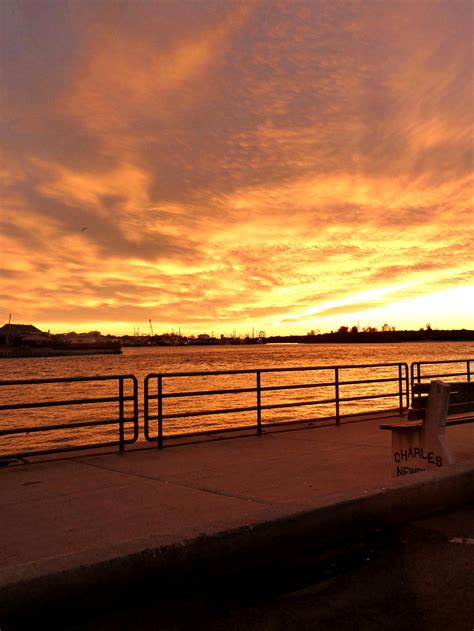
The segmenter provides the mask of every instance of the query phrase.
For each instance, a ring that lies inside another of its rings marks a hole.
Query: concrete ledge
[[[468,503],[474,496],[474,461],[468,461],[437,472],[427,472],[394,480],[389,486],[342,497],[333,503],[297,512],[283,505],[276,516],[271,519],[187,540],[159,544],[152,538],[131,541],[119,546],[55,558],[2,571],[0,575],[0,608],[4,619],[14,618],[29,610],[36,616],[50,608],[102,608],[125,602],[130,591],[143,589],[145,585],[157,594],[163,589],[186,585],[192,589],[193,581],[214,577],[224,580],[251,572],[271,571],[271,567],[291,560],[294,556],[311,555],[332,546],[343,547],[359,536],[371,534],[423,516]]]

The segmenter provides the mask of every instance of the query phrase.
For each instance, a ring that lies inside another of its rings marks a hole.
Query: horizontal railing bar
[[[257,406],[233,408],[221,408],[214,410],[202,410],[195,412],[184,412],[172,414],[162,414],[162,420],[169,419],[186,418],[200,416],[204,416],[216,414],[225,414],[257,410]],[[260,409],[265,410],[305,406],[333,404],[337,400],[333,398],[332,399],[308,400],[288,403],[274,404],[269,404],[261,405]],[[339,398],[339,402],[392,397],[399,396],[399,393],[393,393],[370,395],[359,397],[353,397]],[[147,419],[151,421],[158,420],[158,415],[150,415]]]
[[[203,430],[192,432],[187,432],[164,434],[163,439],[170,440],[182,438],[220,434],[224,434],[241,431],[256,430],[258,426],[254,424],[245,425]],[[318,423],[326,423],[335,421],[336,416],[326,416],[322,417],[316,417],[308,419],[304,419],[273,421],[266,422],[262,424],[263,429],[275,427],[281,427],[295,425],[306,425]],[[341,415],[341,419],[348,419],[359,416],[359,414],[351,414],[347,415]],[[381,412],[372,411],[370,412],[364,412],[363,415],[374,415]],[[388,410],[383,410],[386,412],[393,412],[398,411],[398,407]],[[157,441],[157,437],[150,440]]]
[[[232,374],[255,374],[259,370],[262,372],[266,369],[243,369],[239,370],[231,370],[209,371],[180,372],[172,373],[151,373],[147,375],[148,379],[161,377],[163,378],[168,377],[174,377],[205,376],[227,375]]]
[[[336,421],[336,415],[329,416],[321,416],[302,419],[284,420],[277,421],[273,420],[266,421],[262,423],[262,428],[264,429],[268,427],[276,427],[293,424],[303,424]],[[381,415],[380,413],[399,413],[399,407],[395,408],[389,408],[382,410],[375,410],[345,414],[340,414],[341,420],[354,419],[352,418]]]
[[[55,378],[33,379],[9,380],[0,380],[0,386],[29,385],[51,383],[68,383],[92,381],[101,381],[125,379],[133,379],[136,377],[131,374],[127,374],[123,375],[113,375],[81,377],[61,377]]]
[[[295,402],[282,404],[269,404],[260,406],[263,409],[275,409],[289,407],[299,407],[309,405],[323,405],[332,404],[336,402],[335,398],[331,399],[307,400],[299,402]],[[339,402],[380,398],[386,398],[390,397],[399,396],[399,392],[391,394],[368,395],[359,397],[349,397],[343,398],[339,397]]]
[[[259,389],[262,391],[273,391],[282,390],[299,389],[310,388],[331,387],[335,386],[333,382],[324,382],[322,383],[296,384],[268,386],[263,386]]]
[[[207,395],[220,395],[240,393],[252,393],[258,391],[258,387],[249,387],[251,388],[228,389],[201,391],[187,391],[163,394],[161,398],[174,398]],[[324,383],[320,384],[295,384],[279,386],[261,386],[260,391],[270,391],[281,390],[298,389],[322,387],[329,387],[333,386],[333,383]],[[147,400],[156,400],[160,397],[157,395],[148,395]]]
[[[39,432],[46,431],[51,431],[59,429],[73,429],[81,427],[87,427],[105,425],[119,424],[120,422],[127,423],[135,423],[137,419],[131,417],[120,419],[109,419],[90,421],[83,421],[59,424],[43,426],[39,426],[23,427],[4,430],[0,430],[0,436],[3,436],[15,434]]]
[[[34,403],[32,402],[18,404],[0,405],[0,411],[7,410],[26,409],[50,407],[58,406],[75,405],[98,403],[107,403],[118,402],[120,399],[119,395],[114,397],[107,397],[88,399],[75,399],[60,401],[47,401]],[[122,398],[123,401],[135,400],[133,395],[127,395]]]
[[[197,391],[187,391],[163,394],[161,398],[181,398],[197,396],[222,395],[229,394],[248,393],[257,392],[258,388],[254,387],[248,388],[224,389],[215,390]],[[261,392],[268,391],[291,390],[312,388],[333,387],[335,382],[326,382],[322,383],[315,383],[263,386],[260,389]],[[339,385],[353,385],[373,383],[378,383],[399,382],[399,377],[392,378],[374,379],[359,381],[345,381],[339,382]],[[148,395],[147,400],[157,400],[160,396],[159,395]]]
[[[219,428],[189,432],[173,433],[165,435],[166,440],[171,440],[175,439],[191,437],[212,435],[243,431],[256,430],[258,426],[255,423],[250,425],[235,426],[224,428]],[[307,420],[293,420],[291,421],[284,421],[272,423],[265,423],[265,427],[285,426],[283,425],[313,423],[317,420],[305,421]],[[334,420],[335,417],[326,417],[319,419],[322,421]],[[157,438],[152,440],[157,440]]]
[[[371,399],[384,398],[394,397],[399,396],[399,392],[395,392],[397,393],[389,393],[370,395],[359,396],[339,398],[339,401],[342,402]]]
[[[168,434],[163,436],[164,439],[184,438],[189,437],[198,436],[202,436],[216,434],[224,434],[247,430],[256,430],[258,426],[254,423],[249,425],[237,426],[204,430],[200,430],[193,432],[184,432]],[[157,441],[157,437],[152,440]]]
[[[324,399],[320,400],[307,400],[299,402],[286,403],[278,404],[266,404],[261,406],[262,409],[276,409],[294,407],[300,407],[308,405],[318,405],[331,404],[335,402],[335,399]]]
[[[240,412],[253,411],[257,410],[257,406],[251,406],[249,407],[233,408],[210,410],[205,410],[194,412],[187,412],[172,414],[163,414],[161,419],[184,418],[210,415],[215,414],[224,414]],[[149,420],[156,420],[159,418],[156,416],[148,416]]]
[[[405,363],[395,362],[393,363],[367,364],[345,365],[321,366],[288,367],[276,368],[249,369],[233,370],[209,371],[180,372],[168,373],[151,373],[146,376],[150,379],[153,378],[201,376],[210,376],[236,374],[255,374],[257,371],[261,373],[296,372],[310,371],[314,370],[323,371],[330,371],[336,368],[343,370],[347,370],[365,368],[388,367],[397,367]]]
[[[250,393],[259,391],[255,386],[250,388],[228,389],[201,391],[187,391],[162,394],[160,398],[182,398],[196,396],[223,395],[227,394]],[[335,382],[325,382],[323,383],[297,384],[274,386],[261,386],[260,392],[269,391],[290,390],[312,388],[333,387]],[[339,385],[354,385],[371,383],[392,382],[398,382],[400,378],[377,379],[360,381],[347,381],[339,382]],[[159,395],[147,395],[147,400],[159,400]]]
[[[167,440],[179,438],[220,434],[226,434],[230,432],[246,431],[251,430],[256,430],[258,426],[254,423],[249,425],[245,425],[211,429],[192,432],[171,433],[164,436]],[[336,419],[333,415],[329,417],[325,417],[299,420],[290,420],[275,422],[269,422],[264,424],[264,428],[272,427],[301,424],[301,425],[313,423],[333,421]],[[157,440],[157,437],[152,440]]]
[[[466,372],[465,371],[461,373],[453,373],[433,374],[424,374],[416,375],[415,378],[425,379],[441,377],[461,376],[465,376]]]
[[[474,362],[474,359],[458,359],[454,360],[437,360],[429,361],[413,362],[413,365],[418,366],[429,365],[442,364],[455,363],[459,363]]]
[[[68,446],[60,448],[31,451],[25,451],[8,454],[0,454],[0,460],[19,459],[34,456],[38,456],[69,452],[70,451],[94,449],[110,447],[114,447],[120,445],[120,441],[108,441],[110,442],[96,443],[88,445]],[[137,439],[126,439],[122,442],[126,445],[135,443]]]
[[[339,381],[339,385],[354,385],[363,384],[376,383],[380,383],[399,382],[400,380],[398,376],[394,377],[388,378],[370,379],[364,380],[342,381]]]
[[[173,398],[184,397],[227,394],[248,393],[255,392],[257,388],[253,387],[247,388],[225,389],[218,390],[196,391],[187,391],[172,393],[163,394],[161,398]],[[158,399],[158,395],[149,395],[147,399]]]

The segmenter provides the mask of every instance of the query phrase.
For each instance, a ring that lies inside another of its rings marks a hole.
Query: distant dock
[[[43,357],[68,356],[76,355],[107,354],[122,354],[122,348],[98,348],[76,349],[63,349],[41,348],[4,348],[0,350],[0,358],[20,358]]]
[[[30,324],[13,324],[9,323],[0,327],[0,358],[16,358],[49,357],[75,355],[106,354],[120,354],[122,346],[119,339],[114,340],[95,331],[88,334],[79,335],[75,333],[60,335],[51,335],[48,331],[47,333]]]

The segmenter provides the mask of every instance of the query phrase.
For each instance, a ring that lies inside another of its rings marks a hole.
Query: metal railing
[[[173,438],[195,436],[254,429],[259,436],[262,432],[264,411],[305,406],[334,406],[334,414],[323,419],[334,419],[337,425],[341,420],[341,403],[379,399],[396,398],[398,402],[397,408],[401,416],[409,404],[408,373],[408,363],[388,363],[381,364],[347,365],[329,366],[210,371],[164,373],[151,373],[146,376],[144,382],[144,433],[146,440],[156,442],[159,448],[163,447],[164,435],[164,425],[166,421],[214,415],[224,415],[250,412],[255,413],[255,423],[251,425],[233,425],[211,429],[172,433]],[[216,396],[245,393],[256,397],[253,404],[244,406],[165,413],[163,409],[164,402],[169,399],[178,399],[208,396]],[[189,378],[220,376],[225,375],[254,375],[254,385],[249,387],[239,387],[204,390],[164,391],[165,381]],[[281,403],[262,404],[262,393],[272,392],[307,389],[332,388],[334,395],[328,398],[303,400]],[[262,385],[262,378],[270,375],[310,371],[314,373],[333,372],[333,378],[329,381],[276,385]],[[396,390],[382,393],[344,396],[340,391],[350,386],[381,383],[386,384],[397,384]],[[363,379],[344,379],[344,372],[354,370],[366,370],[372,373],[378,369],[395,369],[395,376],[375,376]],[[157,420],[157,430],[155,435],[151,434],[150,423]],[[274,423],[265,422],[265,427],[284,424],[280,421]],[[156,382],[155,393],[151,393],[151,382]],[[286,421],[286,424],[300,422],[301,418],[296,421]],[[152,402],[156,402],[156,410],[152,410]]]
[[[433,379],[442,379],[456,377],[461,377],[467,381],[471,381],[471,378],[474,373],[474,359],[460,359],[456,360],[447,360],[425,361],[413,362],[410,367],[410,380],[411,392],[414,393],[414,384]],[[444,365],[441,371],[437,370]],[[424,372],[426,369],[428,372]]]
[[[436,378],[472,381],[474,359],[416,361],[410,365],[401,363],[319,366],[163,373],[150,373],[144,379],[144,438],[162,447],[165,438],[186,437],[254,430],[260,435],[263,428],[294,424],[303,421],[333,421],[338,425],[343,417],[367,413],[367,407],[376,412],[397,410],[401,415],[409,406],[409,400],[414,384]],[[0,420],[5,413],[12,412],[6,422],[0,423],[0,439],[23,435],[9,450],[0,447],[0,460],[104,447],[117,447],[121,453],[127,444],[135,443],[139,439],[138,416],[138,381],[134,375],[102,376],[15,380],[0,380],[0,396],[4,391],[14,403],[0,404]],[[83,381],[91,390],[96,382],[107,382],[105,396],[90,396],[65,399],[63,393],[48,401],[43,391],[34,397],[34,386],[59,384],[62,393],[68,384],[77,384]],[[40,422],[36,416],[23,426],[13,422],[13,415],[39,408],[63,408],[69,405],[69,411],[60,423]],[[92,427],[111,426],[110,431],[99,432],[103,439],[91,442],[97,435],[89,433],[82,443],[75,437],[75,443],[66,442],[66,431]],[[199,408],[195,399],[211,397],[214,402],[224,395],[235,395],[233,405]],[[214,377],[224,377],[232,381],[221,388],[196,388],[196,384]],[[396,399],[397,405],[374,408],[370,402],[379,399]],[[32,437],[42,432],[54,432],[54,437],[31,445]],[[73,419],[71,412],[76,413],[74,406],[81,406],[87,415],[86,419]],[[298,419],[276,418],[278,411],[290,413],[291,408],[297,413]],[[350,414],[343,413],[340,407],[348,403],[356,404]],[[217,425],[208,419],[223,414],[226,422]],[[238,424],[235,419],[245,413],[250,420],[248,424]],[[285,400],[271,401],[272,397],[286,392]],[[186,423],[182,420],[203,418],[206,422]],[[113,418],[99,418],[99,413],[108,414],[112,408]],[[304,383],[297,381],[301,377],[294,373],[303,373],[308,376]],[[176,383],[183,384],[183,390],[172,391]],[[308,418],[317,407],[319,416]],[[186,384],[186,379],[194,380],[192,385]],[[317,391],[320,397],[308,395]],[[242,383],[244,379],[251,379],[250,383]],[[22,448],[15,451],[17,443]],[[117,430],[117,438],[111,440]],[[357,388],[364,386],[362,393]]]
[[[118,446],[120,453],[124,451],[125,445],[133,443],[138,439],[138,385],[137,378],[133,375],[113,375],[108,376],[7,380],[0,380],[0,389],[6,388],[23,387],[27,388],[29,393],[33,386],[49,384],[76,384],[82,382],[94,383],[99,382],[111,382],[107,395],[115,390],[115,394],[108,396],[54,400],[29,401],[25,402],[0,405],[0,414],[9,411],[69,406],[78,406],[89,405],[97,412],[98,404],[117,404],[117,414],[112,418],[94,418],[85,420],[48,424],[31,424],[27,426],[12,427],[8,429],[0,429],[0,437],[35,434],[39,432],[75,430],[79,428],[117,425],[118,435],[117,440],[105,440],[101,442],[67,445],[55,448],[31,449],[26,448],[16,452],[0,453],[0,460],[50,454],[92,448]],[[125,429],[133,431],[130,438],[125,437]],[[126,387],[130,394],[125,393]]]

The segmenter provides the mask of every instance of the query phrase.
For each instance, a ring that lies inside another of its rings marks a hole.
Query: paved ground
[[[63,598],[62,589],[69,588],[70,594],[87,585],[95,589],[119,581],[126,585],[131,575],[153,573],[158,565],[162,572],[158,590],[172,567],[186,570],[189,581],[193,574],[193,565],[201,554],[201,571],[213,556],[215,567],[222,558],[232,558],[235,566],[266,549],[265,568],[270,557],[290,558],[293,542],[307,543],[314,531],[328,537],[332,530],[351,529],[352,519],[370,524],[375,518],[396,521],[410,516],[414,503],[432,508],[437,497],[448,502],[450,493],[464,492],[462,486],[445,486],[446,478],[431,481],[431,474],[419,474],[420,486],[393,482],[390,475],[390,433],[378,430],[380,419],[362,422],[285,432],[155,450],[147,450],[120,455],[82,456],[0,470],[0,609],[5,600],[18,606]],[[464,481],[471,468],[474,425],[450,427],[448,440],[455,457]],[[222,533],[238,533],[235,537],[222,538]],[[275,555],[274,540],[280,547]]]
[[[472,597],[472,579],[474,564],[474,506],[467,506],[462,509],[441,514],[405,525],[337,556],[315,559],[292,570],[266,575],[264,589],[254,581],[240,584],[233,582],[230,590],[216,584],[211,588],[198,587],[190,597],[182,599],[172,597],[162,601],[148,596],[148,600],[137,598],[134,605],[121,610],[104,612],[71,625],[70,629],[76,631],[146,630],[157,629],[172,631],[287,631],[291,629],[302,631],[390,630],[471,631],[474,623],[474,601]]]
[[[35,569],[30,564],[52,557],[63,557],[66,564],[68,555],[91,551],[97,552],[153,535],[164,544],[230,528],[279,515],[286,505],[292,512],[342,499],[349,491],[384,485],[390,482],[390,433],[378,430],[379,421],[375,421],[241,438],[133,453],[73,458],[1,470],[0,503],[2,514],[0,525],[0,582],[7,568]],[[463,440],[456,448],[462,449]]]

